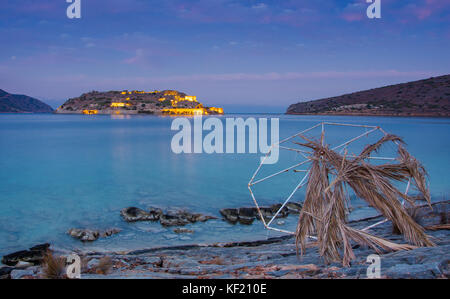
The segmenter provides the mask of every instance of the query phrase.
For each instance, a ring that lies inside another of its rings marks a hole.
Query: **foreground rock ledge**
[[[356,258],[347,269],[339,263],[325,264],[318,254],[316,247],[310,246],[302,257],[298,257],[292,236],[286,236],[259,241],[224,243],[205,245],[191,245],[150,249],[119,253],[111,253],[105,254],[112,259],[112,268],[108,275],[103,275],[89,270],[82,273],[82,278],[214,278],[367,278],[366,274],[368,265],[366,261],[368,255],[375,254],[373,250],[354,245],[354,250]],[[450,273],[449,269],[450,255],[450,232],[444,229],[432,230],[434,225],[448,219],[448,209],[449,201],[433,205],[433,212],[425,208],[422,225],[430,229],[426,232],[436,240],[437,247],[418,248],[410,251],[387,252],[381,253],[381,277],[397,279],[410,278],[448,278]],[[404,242],[402,236],[392,234],[393,229],[390,223],[385,223],[373,229],[374,234],[398,243]],[[373,217],[350,223],[354,227],[361,228],[380,221],[382,217]],[[94,264],[106,255],[103,253],[89,252],[84,254],[82,258]],[[13,276],[17,278],[37,278],[39,274],[33,274],[16,271]],[[8,272],[12,272],[12,267],[0,271],[5,277],[9,277]]]

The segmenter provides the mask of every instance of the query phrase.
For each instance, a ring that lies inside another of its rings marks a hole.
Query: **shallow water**
[[[244,240],[265,238],[268,234],[259,221],[250,226],[232,225],[219,220],[190,225],[195,234],[177,235],[169,228],[163,228],[157,223],[125,223],[118,214],[122,208],[130,206],[145,208],[152,206],[164,208],[179,207],[220,217],[218,212],[220,208],[253,205],[246,185],[258,166],[261,154],[201,154],[175,155],[170,148],[171,137],[176,133],[170,130],[172,118],[137,116],[122,118],[103,116],[28,114],[22,115],[6,114],[0,116],[0,255],[29,247],[40,242],[50,242],[56,246],[69,249],[108,250],[134,249],[169,245]],[[450,120],[431,118],[347,117],[263,115],[238,115],[238,117],[280,117],[280,138],[285,138],[325,120],[334,122],[379,125],[387,131],[399,135],[404,138],[411,153],[423,162],[430,175],[430,183],[433,200],[441,200],[449,192],[447,171],[450,160],[448,153]],[[301,174],[290,172],[260,184],[255,189],[255,194],[262,204],[278,203],[288,196],[297,183]],[[122,229],[121,234],[86,245],[67,236],[66,231],[71,227],[101,228],[118,227]],[[334,145],[365,132],[359,128],[338,127],[326,130],[327,141]],[[299,154],[282,150],[279,163],[263,169],[260,178],[299,161]],[[355,200],[353,218],[374,214],[362,202]],[[348,149],[350,153],[357,153],[362,146],[376,139],[364,138]],[[295,229],[296,217],[289,217],[279,228]],[[394,155],[394,147],[388,147],[380,155]],[[304,194],[302,189],[294,195],[294,200],[301,200]],[[318,136],[319,132],[311,132],[310,136]]]

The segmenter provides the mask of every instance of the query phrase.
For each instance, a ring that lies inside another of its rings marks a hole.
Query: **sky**
[[[92,90],[158,90],[173,89],[197,96],[200,101],[208,105],[222,106],[234,112],[283,112],[290,104],[398,83],[427,78],[450,73],[450,0],[381,0],[381,19],[369,19],[365,13],[369,4],[364,0],[101,0],[81,0],[81,19],[69,19],[66,14],[67,0],[0,0],[0,88],[11,93],[25,94],[42,100],[55,107],[70,98]]]

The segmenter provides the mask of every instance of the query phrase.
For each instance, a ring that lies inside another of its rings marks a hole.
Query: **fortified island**
[[[175,90],[155,91],[148,92],[144,91],[126,91],[114,91],[102,92],[94,91],[83,94],[79,97],[70,99],[58,108],[54,113],[67,114],[86,114],[90,115],[101,114],[114,114],[118,115],[125,114],[145,114],[168,115],[215,115],[224,113],[223,108],[211,107],[205,107],[197,100],[196,96],[191,96]]]

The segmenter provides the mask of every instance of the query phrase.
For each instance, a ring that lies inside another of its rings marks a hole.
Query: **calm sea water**
[[[195,234],[177,235],[169,228],[163,228],[157,223],[125,223],[120,216],[120,209],[130,206],[145,208],[152,206],[164,208],[181,207],[194,211],[218,216],[221,208],[253,205],[246,185],[258,165],[261,154],[177,155],[170,150],[171,137],[176,133],[170,130],[172,118],[146,117],[113,118],[109,116],[55,115],[20,115],[6,114],[0,116],[0,255],[29,247],[40,242],[49,242],[64,249],[107,250],[118,250],[144,248],[168,245],[245,240],[265,238],[268,234],[260,223],[249,226],[234,225],[218,220],[190,225]],[[429,172],[433,200],[440,200],[449,192],[448,177],[450,137],[450,120],[427,118],[328,117],[269,115],[239,115],[239,117],[280,117],[280,138],[288,137],[323,120],[335,122],[379,125],[389,132],[403,136],[412,154],[422,161]],[[300,174],[291,172],[260,184],[255,190],[256,197],[264,204],[277,203],[287,197],[298,181]],[[67,236],[66,231],[73,227],[103,229],[113,227],[122,228],[121,234],[86,245]],[[335,144],[362,133],[363,129],[346,127],[327,129],[327,141]],[[298,153],[280,152],[280,163],[263,169],[262,177],[299,161]],[[355,199],[356,216],[374,213]],[[296,217],[289,217],[280,228],[295,229]],[[365,138],[348,150],[357,154],[359,147],[375,139]],[[394,147],[388,148],[381,154],[392,155]],[[294,200],[301,200],[304,194],[300,189]]]

